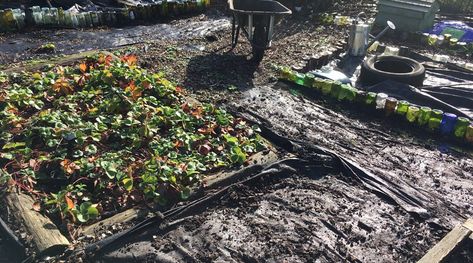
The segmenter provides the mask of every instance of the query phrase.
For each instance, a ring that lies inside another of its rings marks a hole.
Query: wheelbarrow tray
[[[228,0],[229,7],[232,12],[243,14],[268,15],[288,15],[292,14],[292,11],[277,1],[269,0]]]

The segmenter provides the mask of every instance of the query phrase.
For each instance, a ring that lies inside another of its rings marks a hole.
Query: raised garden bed
[[[43,231],[32,241],[46,239],[46,244],[35,243],[38,252],[45,252],[52,246],[64,247],[81,233],[94,233],[98,226],[135,219],[142,209],[126,210],[136,206],[152,210],[165,210],[178,201],[187,199],[205,176],[215,174],[209,177],[209,185],[229,175],[218,171],[238,168],[254,162],[261,163],[277,158],[269,145],[258,133],[258,127],[251,125],[243,119],[234,117],[224,110],[209,104],[202,104],[186,97],[185,90],[173,84],[165,78],[163,73],[152,74],[138,67],[136,55],[128,54],[119,58],[107,52],[87,58],[79,63],[72,63],[66,59],[70,66],[51,66],[29,72],[2,74],[0,80],[0,159],[2,192],[6,194],[10,210],[18,213],[14,216],[25,224],[29,232]],[[107,222],[78,231],[78,229],[109,217]],[[56,231],[58,237],[48,242],[47,234]],[[42,218],[41,224],[34,226],[38,218]],[[66,235],[69,239],[61,239],[61,233]]]

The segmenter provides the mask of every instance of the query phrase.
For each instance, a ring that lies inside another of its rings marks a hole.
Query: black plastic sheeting
[[[94,244],[88,245],[84,250],[90,260],[109,262],[115,260],[130,262],[138,259],[132,253],[118,254],[114,259],[114,252],[127,243],[137,241],[139,237],[149,237],[153,235],[161,236],[178,226],[181,221],[188,217],[202,212],[231,191],[236,185],[250,185],[256,180],[269,175],[273,178],[288,176],[295,171],[301,176],[309,176],[316,171],[326,174],[340,173],[358,182],[387,202],[399,205],[402,209],[418,218],[426,219],[431,217],[428,211],[428,199],[423,193],[408,185],[404,185],[387,180],[367,171],[354,162],[340,156],[334,152],[322,147],[288,139],[275,133],[261,122],[256,123],[262,127],[262,135],[281,149],[296,154],[297,158],[290,158],[279,161],[266,167],[258,166],[255,173],[255,167],[246,169],[253,171],[244,180],[228,185],[213,193],[205,195],[183,206],[172,209],[140,223],[128,230],[109,237]],[[247,112],[241,116],[253,120],[259,117]],[[245,110],[238,109],[238,113]],[[107,257],[103,258],[106,253]]]

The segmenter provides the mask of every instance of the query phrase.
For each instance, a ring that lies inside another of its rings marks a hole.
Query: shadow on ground
[[[184,81],[184,87],[195,90],[211,88],[209,89],[222,90],[226,89],[243,91],[253,88],[253,78],[254,74],[258,69],[259,65],[248,59],[247,56],[228,53],[222,54],[213,53],[205,55],[197,56],[190,59],[186,71],[186,77]]]

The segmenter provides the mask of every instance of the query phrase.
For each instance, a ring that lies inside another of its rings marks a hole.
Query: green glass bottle
[[[305,78],[305,74],[304,73],[300,73],[299,72],[295,73],[295,78],[294,82],[299,85],[304,85]]]
[[[428,107],[421,107],[420,110],[417,122],[419,126],[424,126],[428,124],[432,111],[432,109]]]
[[[406,114],[406,118],[408,122],[413,123],[418,119],[420,113],[420,109],[418,107],[414,106],[410,105]]]
[[[377,93],[372,92],[368,92],[367,97],[365,103],[366,105],[371,106],[375,105],[376,101]]]
[[[315,78],[313,85],[314,88],[320,91],[321,91],[324,83],[324,80],[319,78]]]
[[[364,104],[367,98],[367,92],[366,92],[362,90],[358,90],[354,91],[356,92],[355,98],[355,102],[360,104]]]
[[[466,118],[462,117],[458,117],[457,123],[456,124],[454,128],[454,135],[455,137],[460,139],[465,137],[466,131],[469,125],[469,120]]]
[[[386,100],[384,109],[385,109],[386,116],[390,116],[391,115],[395,112],[396,108],[396,107],[398,103],[397,99],[390,97],[389,96]]]
[[[443,115],[443,111],[436,109],[434,109],[431,113],[431,114],[430,118],[428,122],[428,126],[429,130],[434,131],[439,129]]]
[[[313,87],[315,79],[315,76],[313,74],[309,73],[307,73],[306,75],[305,73],[304,86],[309,87]]]
[[[403,101],[399,101],[399,102],[396,109],[396,114],[403,116],[407,113],[410,103],[408,101],[402,100]]]
[[[335,82],[333,82],[332,87],[330,92],[330,96],[336,99],[340,98],[339,97],[339,95],[342,89],[342,83],[337,81]]]
[[[473,143],[473,124],[471,124],[467,127],[465,135],[465,140],[470,143]]]
[[[347,84],[343,84],[341,94],[343,94],[343,96],[340,96],[339,94],[339,100],[344,100],[349,102],[353,102],[355,100],[357,93],[357,89],[354,88],[350,86],[352,85]]]
[[[279,78],[286,80],[290,80],[291,78],[292,70],[288,67],[280,67],[279,69],[278,67]]]
[[[332,93],[331,92],[333,84],[331,81],[327,80],[322,80],[321,85],[321,90],[324,95],[328,95]]]

